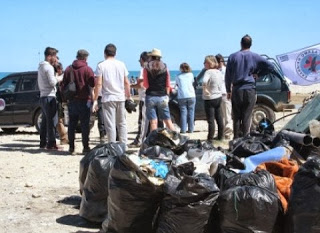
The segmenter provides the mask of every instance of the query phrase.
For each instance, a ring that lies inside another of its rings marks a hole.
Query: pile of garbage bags
[[[320,196],[320,157],[311,153],[307,156],[300,156],[291,145],[290,139],[285,135],[280,135],[273,132],[255,132],[246,137],[231,141],[229,150],[215,148],[212,144],[198,140],[192,140],[174,131],[160,128],[150,133],[138,152],[129,154],[125,151],[125,145],[120,143],[111,143],[99,145],[91,150],[80,162],[80,174],[79,179],[82,198],[80,209],[80,216],[90,221],[100,223],[102,227],[101,232],[112,233],[181,233],[246,232],[317,232],[320,228],[320,198],[309,198]]]

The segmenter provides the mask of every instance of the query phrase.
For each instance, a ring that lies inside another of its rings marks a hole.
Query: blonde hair
[[[216,58],[214,57],[216,56],[210,55],[209,55],[205,57],[205,62],[208,62],[210,68],[213,69],[218,68],[218,63]]]

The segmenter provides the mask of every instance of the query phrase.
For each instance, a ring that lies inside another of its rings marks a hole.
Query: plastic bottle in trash
[[[309,121],[309,125],[310,133],[313,137],[320,137],[320,122],[318,120],[312,119],[314,120]]]

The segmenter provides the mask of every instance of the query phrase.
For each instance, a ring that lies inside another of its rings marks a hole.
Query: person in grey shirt
[[[54,48],[48,47],[44,50],[45,61],[40,62],[38,70],[38,85],[40,92],[40,104],[42,112],[42,120],[40,128],[40,148],[44,148],[52,150],[58,150],[55,137],[56,133],[55,125],[57,108],[56,94],[56,90],[57,78],[55,77],[53,64],[55,64],[57,57],[58,50]]]
[[[212,143],[214,139],[224,140],[224,128],[223,121],[221,113],[222,89],[223,81],[222,73],[218,69],[218,63],[214,55],[210,55],[205,57],[204,65],[206,70],[204,74],[203,81],[203,90],[202,97],[204,101],[206,116],[208,124],[208,133],[207,140]],[[218,137],[214,138],[215,128],[215,119],[218,126]]]

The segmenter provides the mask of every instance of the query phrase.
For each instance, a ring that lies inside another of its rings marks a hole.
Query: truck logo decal
[[[298,55],[296,59],[295,66],[297,73],[300,77],[306,80],[311,82],[318,81],[320,80],[320,50],[316,49],[309,49],[302,52]]]

